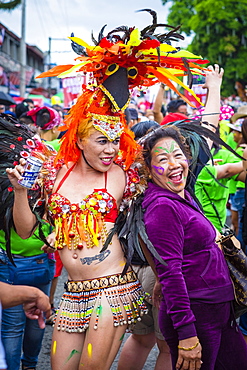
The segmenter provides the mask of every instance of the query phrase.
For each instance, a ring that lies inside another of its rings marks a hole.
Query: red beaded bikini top
[[[115,198],[108,193],[106,189],[107,185],[107,171],[105,174],[105,188],[99,189],[94,189],[93,193],[87,196],[78,203],[72,203],[65,197],[58,192],[64,182],[72,171],[75,166],[75,163],[66,173],[60,182],[55,193],[50,193],[48,200],[48,213],[54,223],[55,227],[56,239],[55,248],[61,249],[65,246],[67,246],[71,249],[83,248],[83,240],[87,245],[88,247],[97,246],[101,239],[104,244],[107,234],[105,222],[112,222],[114,223],[118,215],[118,211]]]
[[[118,210],[115,198],[107,192],[107,171],[105,174],[105,188],[99,189],[94,189],[93,193],[87,196],[80,203],[72,203],[65,197],[58,193],[63,183],[67,178],[73,169],[75,164],[68,170],[58,186],[55,193],[52,193],[58,170],[65,164],[60,160],[54,167],[54,159],[51,159],[44,164],[43,168],[46,173],[44,177],[44,187],[48,195],[48,215],[55,225],[55,233],[56,235],[55,248],[62,249],[66,246],[70,249],[82,249],[85,241],[88,247],[98,246],[101,239],[103,245],[107,236],[107,232],[105,222],[115,222],[118,215]],[[135,194],[135,185],[140,181],[137,173],[134,169],[129,169],[126,173],[127,182],[122,203],[119,208],[122,209],[126,207],[132,194]]]

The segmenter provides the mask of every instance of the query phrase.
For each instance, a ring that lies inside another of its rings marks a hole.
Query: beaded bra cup
[[[104,243],[107,236],[107,232],[105,222],[114,222],[118,213],[115,199],[104,189],[95,189],[93,193],[87,196],[80,203],[72,203],[65,197],[58,193],[51,194],[48,203],[48,212],[54,221],[56,238],[55,245],[55,249],[63,249],[66,245],[70,249],[83,249],[83,242],[86,242],[88,248],[89,247],[98,246],[100,240]]]

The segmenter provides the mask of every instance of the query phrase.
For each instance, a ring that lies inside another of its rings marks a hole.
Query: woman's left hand
[[[190,350],[186,350],[180,349],[178,351],[178,359],[176,365],[176,369],[179,370],[198,370],[201,368],[202,360],[201,362],[202,351],[201,353],[202,348],[197,337],[192,337],[187,339],[181,340],[179,342],[179,347],[189,348],[192,347],[198,342],[198,345],[194,348]]]

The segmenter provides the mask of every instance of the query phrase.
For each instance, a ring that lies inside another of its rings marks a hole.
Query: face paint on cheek
[[[152,165],[152,166],[157,174],[159,175],[163,175],[164,173],[164,168],[159,166],[156,166]]]

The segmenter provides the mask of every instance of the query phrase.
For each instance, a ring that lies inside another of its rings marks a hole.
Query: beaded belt
[[[129,271],[131,272],[128,272],[124,275],[118,274],[110,275],[93,279],[88,280],[76,281],[71,280],[64,283],[64,287],[67,292],[71,292],[75,293],[78,292],[87,291],[111,287],[128,283],[134,282],[138,279],[137,278],[134,272],[135,271]]]

